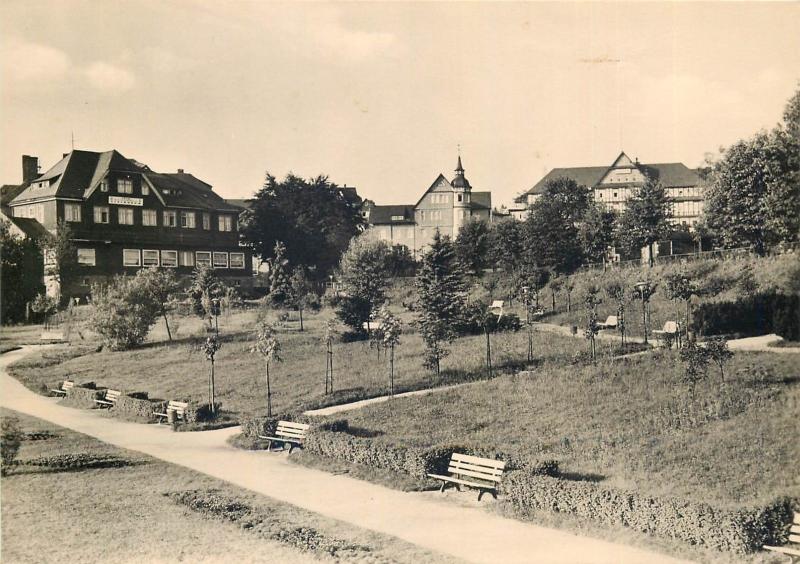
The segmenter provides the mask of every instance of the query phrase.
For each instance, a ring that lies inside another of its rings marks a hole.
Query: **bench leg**
[[[497,499],[497,495],[495,491],[491,490],[480,490],[479,493],[478,497],[478,501],[481,501],[482,497],[485,493],[489,493],[495,498],[493,499]]]

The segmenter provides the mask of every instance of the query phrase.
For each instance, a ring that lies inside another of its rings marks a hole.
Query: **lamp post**
[[[215,332],[218,336],[219,331],[218,330],[218,317],[220,313],[220,298],[212,298],[211,303],[211,312],[214,317],[215,323]]]
[[[521,288],[526,311],[526,321],[528,337],[528,361],[530,364],[533,360],[533,347],[532,336],[531,313],[530,295],[528,286],[524,286]]]
[[[656,288],[656,286],[648,281],[642,281],[635,284],[634,288],[638,294],[638,296],[642,303],[642,317],[644,337],[644,344],[648,344],[647,310],[647,305]]]

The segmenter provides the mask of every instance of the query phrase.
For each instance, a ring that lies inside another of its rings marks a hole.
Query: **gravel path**
[[[226,438],[240,431],[239,427],[206,432],[174,433],[167,426],[145,425],[119,421],[89,410],[79,410],[58,405],[57,400],[33,393],[6,373],[6,367],[29,352],[32,347],[0,355],[0,403],[4,406],[80,432],[117,446],[141,452],[174,464],[178,464],[296,506],[361,527],[398,537],[414,544],[470,562],[503,563],[526,562],[549,563],[674,563],[680,561],[653,552],[503,518],[489,513],[477,505],[472,495],[453,492],[443,496],[437,492],[407,493],[393,490],[340,475],[334,475],[292,464],[281,454],[239,450],[226,444]]]

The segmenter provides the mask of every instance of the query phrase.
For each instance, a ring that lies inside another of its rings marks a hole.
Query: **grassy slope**
[[[199,402],[207,401],[207,381],[209,365],[201,353],[193,350],[185,336],[195,334],[200,321],[184,317],[178,343],[152,342],[135,351],[93,353],[91,344],[42,351],[13,366],[10,372],[34,390],[67,378],[130,391],[148,391],[151,397],[170,399],[183,398]],[[324,400],[337,403],[384,394],[387,384],[386,359],[364,342],[335,344],[335,399],[324,398],[325,360],[321,336],[325,321],[331,313],[327,311],[307,319],[305,332],[300,333],[295,322],[280,330],[284,363],[273,363],[271,370],[274,409],[279,412],[317,403]],[[256,316],[256,312],[242,312],[220,320],[220,330],[225,341],[217,357],[216,393],[224,408],[242,415],[264,412],[265,406],[264,361],[249,352],[251,332]],[[407,333],[396,351],[395,385],[401,390],[427,387],[486,377],[484,368],[485,340],[479,336],[459,339],[443,363],[443,374],[437,379],[422,367],[422,340],[417,333]],[[522,331],[493,336],[493,357],[495,367],[508,370],[521,368],[526,358],[527,334]],[[546,363],[562,362],[587,346],[583,339],[542,333],[536,335],[535,347]],[[159,339],[158,332],[154,332],[153,339]]]
[[[675,495],[727,505],[750,504],[768,500],[779,494],[800,495],[800,487],[796,481],[796,466],[800,456],[800,446],[796,441],[796,406],[800,397],[795,358],[764,353],[737,353],[727,370],[728,376],[724,385],[712,369],[709,380],[699,385],[693,401],[680,381],[681,366],[674,352],[657,352],[650,355],[600,365],[543,369],[530,377],[508,376],[429,396],[404,399],[368,407],[345,415],[353,426],[377,432],[377,440],[402,445],[473,444],[495,446],[499,451],[559,459],[565,472],[600,479],[609,484],[659,495]]]
[[[345,539],[370,548],[358,562],[404,562],[437,561],[438,556],[394,538],[359,529],[247,491],[201,474],[107,445],[88,437],[27,416],[3,410],[3,416],[14,415],[21,419],[25,432],[51,430],[57,437],[46,440],[24,442],[18,458],[22,460],[44,455],[72,453],[110,454],[145,462],[141,465],[122,468],[86,470],[78,472],[42,472],[38,468],[21,466],[2,480],[2,561],[7,562],[174,562],[179,561],[226,562],[299,562],[334,561],[327,556],[304,552],[278,542],[261,539],[231,524],[207,519],[174,503],[162,494],[166,492],[213,488],[221,494],[267,510],[271,516],[289,526],[312,528],[325,535]]]

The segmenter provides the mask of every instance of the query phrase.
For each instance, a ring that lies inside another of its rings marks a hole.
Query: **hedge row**
[[[141,464],[141,462],[118,457],[113,455],[103,455],[83,453],[67,454],[47,456],[42,456],[22,461],[19,463],[25,465],[43,467],[63,471],[102,468],[117,468],[139,464]]]
[[[100,399],[103,395],[105,389],[98,389],[93,382],[81,384],[76,384],[61,401],[63,403],[72,407],[87,409],[92,409],[96,407],[95,399]]]
[[[693,319],[694,330],[701,335],[739,334],[745,336],[775,333],[788,340],[800,340],[800,296],[770,293],[755,295],[734,301],[727,301],[701,304],[694,310]]]
[[[116,403],[109,411],[112,413],[118,413],[128,417],[142,420],[149,423],[155,422],[159,419],[153,415],[154,410],[163,414],[167,402],[163,400],[150,400],[146,392],[134,392],[120,395]]]
[[[651,497],[634,492],[609,489],[594,483],[564,480],[538,475],[523,470],[507,473],[501,484],[504,503],[512,507],[515,512],[526,516],[535,509],[565,513],[611,525],[623,525],[639,531],[710,548],[738,553],[754,552],[765,544],[780,544],[785,542],[785,524],[791,519],[793,507],[797,506],[799,500],[781,499],[765,507],[734,510],[716,508],[706,504],[671,498]]]

